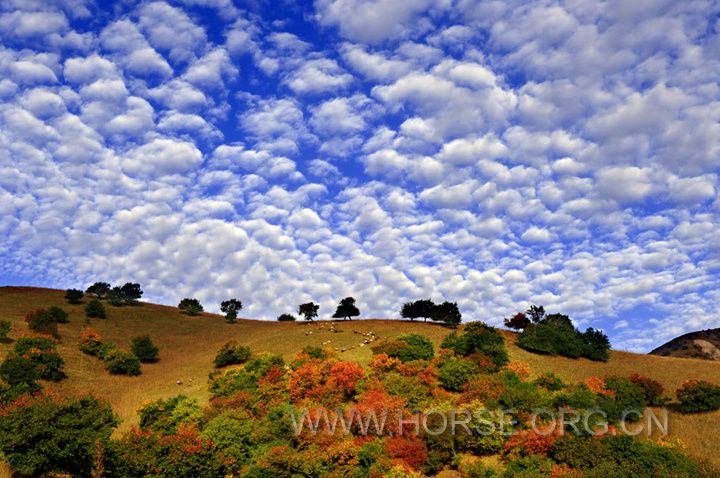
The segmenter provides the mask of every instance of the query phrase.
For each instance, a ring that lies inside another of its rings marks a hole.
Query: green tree
[[[413,320],[417,318],[422,318],[426,320],[432,316],[435,305],[431,299],[423,299],[403,304],[401,311],[401,317]]]
[[[10,354],[0,365],[0,378],[13,389],[20,390],[20,393],[38,391],[41,387],[35,382],[39,378],[39,374],[35,365],[29,358],[19,356],[16,354]]]
[[[134,337],[132,341],[131,352],[143,363],[152,363],[158,361],[159,348],[154,344],[148,335],[144,335],[142,336]]]
[[[236,322],[238,314],[238,312],[242,309],[243,305],[241,301],[237,299],[233,298],[232,299],[226,300],[221,303],[220,310],[225,313],[225,317],[227,322],[232,324]]]
[[[71,304],[80,304],[85,294],[81,290],[75,289],[67,289],[64,298]]]
[[[339,318],[350,319],[360,315],[360,311],[355,305],[355,299],[352,297],[347,297],[341,300],[334,314],[333,313],[333,318]]]
[[[113,428],[117,426],[118,422],[109,406],[93,397],[67,398],[62,401],[49,397],[40,396],[21,407],[10,408],[6,413],[0,415],[0,451],[17,476],[41,476],[58,473],[84,477],[90,476],[95,448],[98,443],[107,444]]]
[[[106,319],[106,313],[104,305],[97,299],[93,299],[89,301],[85,307],[85,315],[89,318],[95,318]]]
[[[452,302],[446,301],[433,307],[431,316],[432,320],[442,322],[448,325],[455,326],[461,323],[462,317],[456,302]]]
[[[251,357],[251,351],[249,347],[242,345],[237,340],[230,340],[224,344],[218,352],[214,361],[215,367],[221,368],[225,366],[244,363]]]
[[[204,311],[203,307],[197,299],[193,298],[183,298],[178,305],[178,308],[182,311],[191,316],[197,315]]]
[[[67,312],[61,308],[57,306],[51,306],[47,311],[50,316],[54,319],[56,323],[69,323],[69,316]]]
[[[298,310],[298,314],[304,316],[306,321],[311,321],[318,316],[319,305],[313,303],[313,302],[310,302],[299,305]]]
[[[25,317],[25,321],[28,325],[29,329],[36,332],[50,335],[54,337],[59,337],[56,318],[45,309],[37,309],[27,313]]]
[[[139,360],[134,354],[115,348],[113,348],[105,354],[103,359],[106,370],[112,374],[135,376],[140,375],[141,371],[141,365]]]
[[[111,289],[110,284],[105,282],[96,282],[88,287],[85,292],[86,294],[95,296],[96,298],[101,299],[107,296]]]
[[[285,313],[283,314],[282,314],[277,317],[277,320],[282,322],[287,321],[294,321],[296,320],[295,316]]]
[[[540,306],[532,305],[525,313],[526,316],[528,316],[532,323],[537,323],[545,318],[545,309],[541,304]]]

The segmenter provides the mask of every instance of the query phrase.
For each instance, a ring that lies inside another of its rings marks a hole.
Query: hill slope
[[[675,338],[651,351],[650,353],[656,355],[673,357],[692,358],[720,361],[720,328],[693,332],[689,333]]]
[[[288,323],[241,320],[232,325],[226,323],[221,316],[210,314],[188,317],[173,307],[149,304],[134,307],[116,308],[108,306],[108,320],[93,319],[91,325],[106,339],[127,350],[133,336],[148,334],[160,348],[160,362],[153,364],[145,364],[139,377],[113,376],[108,374],[100,361],[79,351],[78,344],[84,325],[83,305],[69,305],[63,299],[63,291],[22,287],[0,287],[0,319],[12,321],[11,337],[17,337],[28,330],[23,318],[30,309],[58,305],[70,313],[70,323],[60,325],[61,343],[58,348],[65,361],[65,368],[68,378],[58,383],[44,385],[62,394],[78,394],[90,392],[108,400],[122,421],[120,433],[137,422],[136,412],[144,403],[182,393],[204,402],[208,400],[207,383],[216,351],[227,340],[234,339],[248,345],[256,352],[280,353],[289,359],[307,345],[326,345],[335,348],[342,359],[368,364],[373,353],[363,342],[366,333],[372,332],[381,339],[411,332],[423,333],[438,346],[449,330],[439,325],[395,320],[357,320],[332,324],[328,321]],[[607,363],[571,359],[533,354],[515,346],[515,333],[503,332],[511,359],[526,361],[535,375],[544,372],[554,372],[567,382],[579,382],[590,376],[643,374],[660,381],[670,394],[685,380],[691,378],[720,382],[720,362],[613,351]],[[720,412],[693,416],[670,413],[670,434],[684,439],[693,455],[708,459],[720,466],[720,459],[715,452],[717,431],[720,426]],[[0,343],[0,359],[12,349],[12,344]]]

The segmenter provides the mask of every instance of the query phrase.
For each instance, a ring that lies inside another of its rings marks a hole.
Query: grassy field
[[[415,332],[425,334],[438,345],[449,330],[439,325],[392,320],[361,320],[334,323],[320,321],[313,323],[287,323],[241,320],[232,325],[226,324],[222,317],[210,314],[188,317],[172,307],[148,304],[135,307],[115,308],[107,306],[108,316],[107,320],[93,319],[91,324],[105,338],[128,350],[132,336],[148,334],[160,348],[160,361],[155,364],[145,364],[139,377],[111,376],[104,370],[102,362],[79,351],[78,344],[84,321],[83,305],[69,305],[63,299],[63,293],[57,290],[17,287],[0,287],[0,319],[10,320],[13,325],[11,337],[16,337],[28,330],[23,317],[31,309],[59,305],[70,313],[70,323],[59,325],[61,340],[59,351],[66,363],[65,368],[68,378],[56,384],[44,384],[63,394],[93,393],[108,400],[122,421],[121,432],[137,422],[136,410],[146,402],[182,393],[204,402],[208,400],[207,377],[213,370],[212,361],[218,348],[229,339],[236,339],[258,352],[280,353],[289,358],[308,345],[321,345],[330,341],[327,346],[338,349],[339,358],[367,364],[372,356],[369,346],[361,346],[365,333],[371,332],[380,338],[393,337],[404,333]],[[504,332],[511,359],[528,362],[534,374],[547,371],[554,372],[567,382],[578,382],[591,375],[629,375],[635,372],[657,379],[672,393],[687,378],[704,379],[720,383],[720,362],[664,357],[613,351],[609,362],[604,363],[545,356],[530,353],[516,347],[514,333]],[[715,451],[720,423],[720,412],[693,416],[670,413],[670,434],[681,438],[688,446],[691,454],[720,465],[720,457]],[[0,357],[4,357],[13,345],[0,343]]]

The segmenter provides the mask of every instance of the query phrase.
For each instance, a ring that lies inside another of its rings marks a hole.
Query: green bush
[[[10,390],[5,390],[3,394],[2,401],[7,402],[11,401],[19,395],[28,392],[35,392],[41,389],[40,385],[35,381],[40,378],[35,365],[30,359],[18,356],[14,354],[10,354],[0,365],[0,379],[10,387]]]
[[[564,407],[579,410],[585,410],[597,407],[598,405],[598,399],[597,394],[588,389],[584,384],[570,386],[556,395],[553,399],[553,405],[558,408]]]
[[[58,381],[66,377],[63,371],[64,362],[62,358],[56,351],[56,343],[52,338],[39,336],[41,337],[23,337],[17,340],[14,344],[13,350],[16,355],[26,358],[33,364],[36,370],[38,378],[53,381]]]
[[[489,371],[496,371],[509,362],[509,360],[503,337],[499,333],[496,329],[481,322],[473,322],[466,325],[461,334],[453,332],[445,337],[440,347],[455,351],[458,355],[467,356],[474,355],[487,358],[490,363]]]
[[[414,376],[406,376],[396,372],[388,372],[382,376],[381,382],[389,394],[402,397],[407,401],[407,406],[414,409],[428,406],[432,401],[432,395],[430,387],[422,383],[418,377]]]
[[[585,357],[591,360],[602,361],[607,361],[609,357],[610,344],[608,339],[601,331],[590,328],[583,333],[579,332],[573,325],[569,317],[562,314],[550,314],[539,322],[529,325],[518,336],[518,344],[523,348],[530,351],[543,354],[559,355],[571,358]]]
[[[50,335],[54,337],[59,337],[56,318],[45,309],[37,309],[27,313],[25,317],[25,322],[27,323],[30,330],[38,333]]]
[[[533,382],[536,385],[549,391],[557,391],[561,390],[566,387],[561,378],[553,373],[549,372],[548,373],[544,373],[537,377]]]
[[[105,365],[106,370],[112,374],[116,374],[134,376],[140,375],[141,371],[141,365],[139,359],[131,353],[123,351],[113,347],[111,350],[104,354],[103,360]]]
[[[91,472],[94,453],[98,444],[107,444],[112,430],[118,423],[109,406],[92,397],[76,398],[67,398],[62,401],[48,397],[38,397],[21,407],[11,408],[0,416],[0,452],[12,468],[15,476],[44,476],[61,472],[74,476],[89,477]]]
[[[132,341],[131,352],[143,363],[150,363],[157,362],[158,358],[159,349],[152,341],[148,335],[133,337]]]
[[[412,333],[399,336],[396,339],[386,340],[372,347],[373,353],[377,354],[384,353],[399,360],[404,363],[416,360],[429,360],[433,358],[434,354],[434,347],[432,343],[426,336],[419,334]]]
[[[242,466],[246,464],[252,457],[257,445],[254,435],[253,417],[241,410],[227,410],[205,423],[201,433],[204,438],[211,440],[221,449],[224,456],[231,459],[231,471],[235,471],[236,476],[241,476],[239,472]]]
[[[251,357],[251,351],[249,347],[242,345],[237,340],[232,340],[225,343],[218,352],[214,360],[215,367],[219,368],[225,366],[244,363]]]
[[[676,395],[680,403],[679,410],[685,413],[698,413],[714,411],[720,409],[720,386],[704,381],[691,380],[684,383],[676,390]]]
[[[7,320],[0,320],[0,341],[7,341],[8,339],[8,335],[11,329],[11,322]]]
[[[213,378],[210,384],[209,389],[213,397],[228,397],[238,392],[243,391],[255,394],[256,388],[257,380],[254,374],[244,369],[233,369],[219,376]]]
[[[476,363],[469,359],[460,357],[449,357],[439,366],[439,379],[444,388],[451,391],[461,391],[466,383],[474,376],[478,373],[478,367]]]
[[[68,313],[61,308],[57,306],[51,306],[47,311],[50,315],[50,316],[54,318],[55,322],[61,324],[69,323],[69,317]]]
[[[71,304],[80,304],[85,294],[81,290],[75,289],[67,289],[64,298]]]
[[[504,386],[504,388],[498,399],[499,405],[506,409],[512,409],[520,411],[530,412],[545,405],[546,398],[539,388],[530,382],[522,382],[516,374],[510,372],[506,372],[501,375]]]
[[[627,421],[635,421],[639,419],[647,404],[645,400],[645,395],[644,391],[640,386],[629,379],[624,377],[605,377],[605,388],[613,393],[609,395],[601,395],[598,400],[598,404],[601,409],[606,412],[609,420],[614,421],[620,420],[624,416]],[[631,411],[638,412],[629,414],[625,413]]]
[[[289,321],[296,321],[296,317],[290,314],[284,313],[277,317],[277,321],[282,321],[280,322]]]
[[[165,400],[158,400],[144,406],[139,412],[140,418],[140,428],[143,430],[149,430],[160,433],[164,435],[169,435],[177,432],[180,425],[194,423],[198,422],[202,416],[202,410],[197,401],[184,395],[179,395]]]
[[[85,315],[89,318],[95,318],[106,319],[106,313],[104,305],[97,299],[93,299],[87,303],[85,307]]]
[[[669,399],[663,395],[664,392],[664,388],[661,383],[648,377],[644,377],[636,373],[630,376],[630,380],[637,385],[643,390],[646,404],[650,406],[661,406],[667,403]]]

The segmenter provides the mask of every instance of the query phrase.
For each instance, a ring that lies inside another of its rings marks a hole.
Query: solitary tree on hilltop
[[[338,318],[351,319],[351,317],[355,317],[360,315],[360,311],[355,305],[355,299],[352,297],[347,297],[341,300],[334,314],[333,313],[333,318]]]
[[[183,298],[178,305],[178,308],[186,313],[191,316],[195,316],[204,310],[203,307],[197,299],[193,298]]]
[[[243,307],[242,302],[237,299],[233,298],[222,302],[220,307],[221,311],[225,314],[226,321],[231,324],[236,322],[238,313]]]
[[[298,314],[304,316],[306,321],[311,321],[318,316],[319,305],[313,303],[313,302],[310,302],[299,305],[298,310]]]

